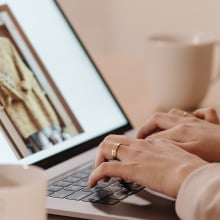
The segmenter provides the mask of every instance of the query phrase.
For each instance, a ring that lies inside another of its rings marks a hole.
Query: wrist
[[[179,191],[182,185],[188,176],[194,171],[203,166],[209,164],[206,161],[199,158],[197,159],[199,160],[195,161],[194,160],[190,163],[188,163],[180,165],[177,169],[177,175],[176,185],[174,189],[174,197],[176,198]]]

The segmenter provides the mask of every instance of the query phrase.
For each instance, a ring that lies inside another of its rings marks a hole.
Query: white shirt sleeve
[[[220,163],[211,163],[200,168],[191,173],[186,179],[182,185],[176,199],[176,211],[179,217],[183,220],[220,220]]]

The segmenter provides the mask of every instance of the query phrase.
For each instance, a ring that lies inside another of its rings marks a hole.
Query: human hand
[[[89,178],[88,183],[88,187],[92,187],[100,180],[110,177],[118,177],[123,179],[132,181],[156,191],[163,193],[174,198],[176,197],[181,185],[187,176],[196,169],[208,163],[195,155],[191,154],[169,142],[168,140],[157,139],[151,141],[143,139],[134,139],[120,135],[110,135],[100,144],[94,164],[94,169]],[[112,161],[112,149],[115,143],[121,143],[117,151],[117,157],[119,161]]]
[[[145,124],[140,130],[137,137],[140,138],[149,138],[153,139],[162,138],[166,138],[170,140],[174,144],[192,153],[196,154],[204,159],[208,161],[213,161],[217,162],[220,161],[220,127],[219,122],[216,111],[210,108],[202,109],[196,111],[191,114],[187,115],[187,117],[183,117],[183,110],[175,109],[168,113],[157,113],[152,116]],[[161,132],[154,132],[159,130]]]
[[[208,107],[207,108],[203,108],[196,110],[192,113],[192,115],[197,117],[201,119],[203,119],[210,122],[217,124],[219,124],[219,120],[218,115],[215,109]]]
[[[155,132],[171,128],[171,126],[174,126],[185,117],[192,116],[217,124],[219,124],[219,119],[216,110],[208,107],[209,108],[203,108],[193,111],[195,112],[189,113],[184,111],[180,109],[176,108],[171,109],[168,113],[157,112],[145,122],[145,123],[139,130],[137,136],[137,138],[145,138],[151,134]],[[168,126],[168,124],[166,123],[160,122],[160,120],[166,122],[165,118],[168,118],[169,116],[169,121],[173,120],[172,121],[172,125]]]

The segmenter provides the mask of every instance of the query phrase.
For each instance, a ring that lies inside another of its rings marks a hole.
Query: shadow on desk
[[[62,216],[52,215],[48,215],[48,220],[81,220],[78,218],[68,217]]]
[[[61,216],[55,215],[48,215],[48,220],[78,220],[76,219],[80,220],[77,218],[73,218]]]

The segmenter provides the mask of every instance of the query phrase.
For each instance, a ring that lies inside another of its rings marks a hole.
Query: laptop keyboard
[[[138,184],[128,181],[121,180],[117,178],[111,178],[108,182],[104,182],[100,181],[94,188],[87,188],[87,182],[92,169],[92,163],[90,162],[81,168],[72,171],[55,180],[55,181],[49,184],[48,189],[48,196],[58,198],[81,201],[97,203],[106,204],[112,205],[117,203],[131,195],[139,191],[145,187]]]

